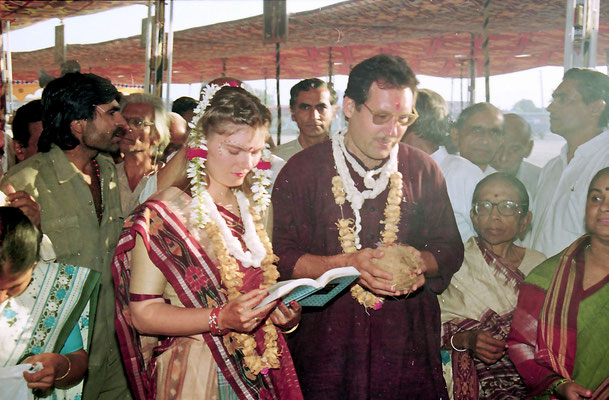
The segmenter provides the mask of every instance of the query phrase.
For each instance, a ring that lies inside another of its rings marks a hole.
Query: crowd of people
[[[0,367],[16,369],[36,396],[73,399],[428,399],[609,398],[609,349],[604,334],[609,318],[609,77],[597,71],[574,68],[566,72],[549,105],[551,130],[567,140],[560,154],[541,169],[525,160],[533,149],[532,130],[522,115],[504,114],[490,103],[472,104],[451,123],[446,101],[436,92],[419,88],[415,74],[401,57],[383,54],[363,61],[352,68],[341,107],[348,128],[331,133],[339,101],[332,85],[314,77],[300,82],[291,89],[290,112],[300,131],[295,141],[274,147],[270,138],[271,112],[237,80],[222,77],[202,88],[200,101],[185,97],[175,100],[170,113],[161,99],[149,94],[121,95],[111,82],[93,74],[70,72],[48,83],[41,98],[18,109],[11,125],[17,164],[6,171],[0,183],[7,204],[0,209]],[[301,307],[298,302],[264,301],[270,286],[281,280],[318,277],[330,269],[352,266],[361,274],[351,286],[323,307]],[[393,274],[382,267],[384,259],[397,270],[409,268],[411,281],[406,288],[396,286]],[[402,259],[385,259],[394,247],[411,255],[413,266]]]

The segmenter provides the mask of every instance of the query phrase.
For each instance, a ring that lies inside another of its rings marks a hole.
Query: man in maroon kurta
[[[331,141],[322,143],[296,154],[279,174],[273,194],[274,218],[274,250],[280,258],[279,267],[283,279],[306,277],[316,278],[330,268],[353,265],[362,273],[358,283],[376,294],[385,296],[384,304],[379,310],[366,309],[346,291],[324,308],[305,310],[299,329],[293,334],[290,345],[305,398],[312,399],[431,399],[448,398],[442,374],[440,354],[440,314],[436,296],[445,289],[462,262],[463,248],[446,191],[444,179],[435,162],[423,152],[399,142],[411,120],[417,81],[412,72],[401,58],[382,54],[364,61],[352,70],[343,105],[345,115],[349,120],[349,129],[343,136],[345,149],[366,172],[390,163],[390,153],[397,145],[397,170],[403,174],[403,196],[397,243],[413,246],[420,251],[420,274],[414,291],[406,296],[378,278],[392,278],[372,264],[371,260],[384,254],[375,248],[380,239],[389,185],[374,198],[365,200],[361,209],[361,250],[348,254],[342,254],[336,223],[342,216],[332,192],[332,178],[338,174]],[[364,181],[352,165],[346,165],[358,191],[365,191]],[[348,200],[343,207],[344,218],[356,218]]]

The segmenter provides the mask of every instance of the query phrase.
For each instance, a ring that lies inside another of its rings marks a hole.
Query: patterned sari
[[[137,236],[141,237],[146,247],[149,258],[162,273],[183,307],[209,308],[224,304],[228,301],[222,285],[211,243],[204,233],[190,222],[189,213],[192,198],[176,188],[170,188],[140,206],[125,224],[112,265],[117,299],[115,321],[123,359],[134,395],[137,399],[176,398],[189,391],[188,370],[193,368],[210,370],[198,364],[197,357],[191,357],[188,351],[179,350],[187,338],[167,337],[153,337],[141,335],[132,326],[129,314],[130,257],[129,252],[134,248]],[[252,375],[244,365],[242,352],[234,347],[228,335],[219,337],[207,332],[202,334],[205,348],[194,346],[201,352],[210,351],[216,365],[221,372],[220,380],[226,379],[233,391],[240,399],[302,399],[300,389],[291,358],[285,341],[279,332],[278,344],[281,357],[280,369],[272,369],[266,374]],[[239,266],[244,273],[242,293],[258,287],[262,280],[262,270],[255,268],[244,268]],[[219,208],[234,236],[240,238],[244,230],[239,218],[220,207]],[[254,333],[259,355],[264,344],[264,335],[262,322]],[[202,390],[215,389],[216,382],[206,382]],[[215,380],[215,367],[213,373],[206,373],[201,379]],[[218,396],[207,391],[205,396]]]
[[[609,276],[587,289],[583,290],[583,279],[585,267],[585,248],[589,243],[590,237],[586,235],[577,240],[564,251],[549,259],[534,270],[527,278],[521,289],[517,307],[508,340],[510,356],[529,389],[528,395],[543,398],[552,398],[546,392],[556,380],[564,378],[575,380],[580,385],[594,392],[592,399],[609,399],[609,345],[606,340],[609,329]]]
[[[443,350],[444,370],[445,379],[455,399],[512,399],[524,397],[526,389],[514,366],[506,354],[490,366],[472,356],[470,352],[459,352],[451,349],[451,337],[458,332],[473,330],[485,330],[498,340],[506,340],[518,294],[518,289],[526,274],[545,259],[544,255],[528,248],[518,270],[512,270],[478,238],[472,236],[465,245],[464,261],[460,270],[454,275],[448,288],[438,298],[440,303],[442,324],[442,347],[451,351]]]
[[[86,268],[60,264],[39,262],[34,269],[31,282],[25,291],[18,296],[7,300],[0,305],[0,367],[17,365],[29,356],[44,353],[59,353],[74,328],[78,326],[83,342],[83,347],[86,351],[90,340],[91,326],[97,302],[100,274]],[[54,390],[51,399],[80,399],[82,391],[82,381],[77,385],[67,390]]]

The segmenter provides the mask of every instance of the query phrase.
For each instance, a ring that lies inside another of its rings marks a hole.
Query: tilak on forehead
[[[399,110],[401,105],[401,104],[400,102],[396,102],[395,106],[396,110]]]

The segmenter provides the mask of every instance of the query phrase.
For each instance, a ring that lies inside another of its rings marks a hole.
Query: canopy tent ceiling
[[[22,1],[4,0],[0,2],[0,20],[11,21],[11,29],[19,29],[40,22],[54,18],[65,18],[95,13],[117,7],[122,7],[128,4],[147,3],[146,1],[127,0],[117,1],[96,0],[96,1],[71,0],[53,1]]]
[[[404,57],[418,74],[449,77],[468,76],[472,32],[475,36],[474,43],[479,76],[483,75],[482,29],[484,20],[483,10],[484,0],[354,0],[335,4],[321,9],[289,15],[289,39],[281,45],[281,78],[298,78],[327,75],[330,47],[334,74],[348,74],[351,67],[365,58],[382,52],[398,54]],[[263,44],[263,16],[249,18],[175,32],[172,83],[202,82],[224,74],[245,80],[275,77],[275,44]],[[491,75],[550,65],[563,66],[565,14],[565,0],[493,0],[488,7],[488,26]],[[108,77],[115,83],[142,84],[144,80],[144,53],[139,36],[90,45],[67,45],[68,58],[78,60],[84,70]],[[60,71],[54,61],[53,48],[24,53],[13,53],[13,79],[29,81],[37,79],[40,68],[57,75]],[[609,49],[609,1],[601,1],[597,64],[605,64]]]

